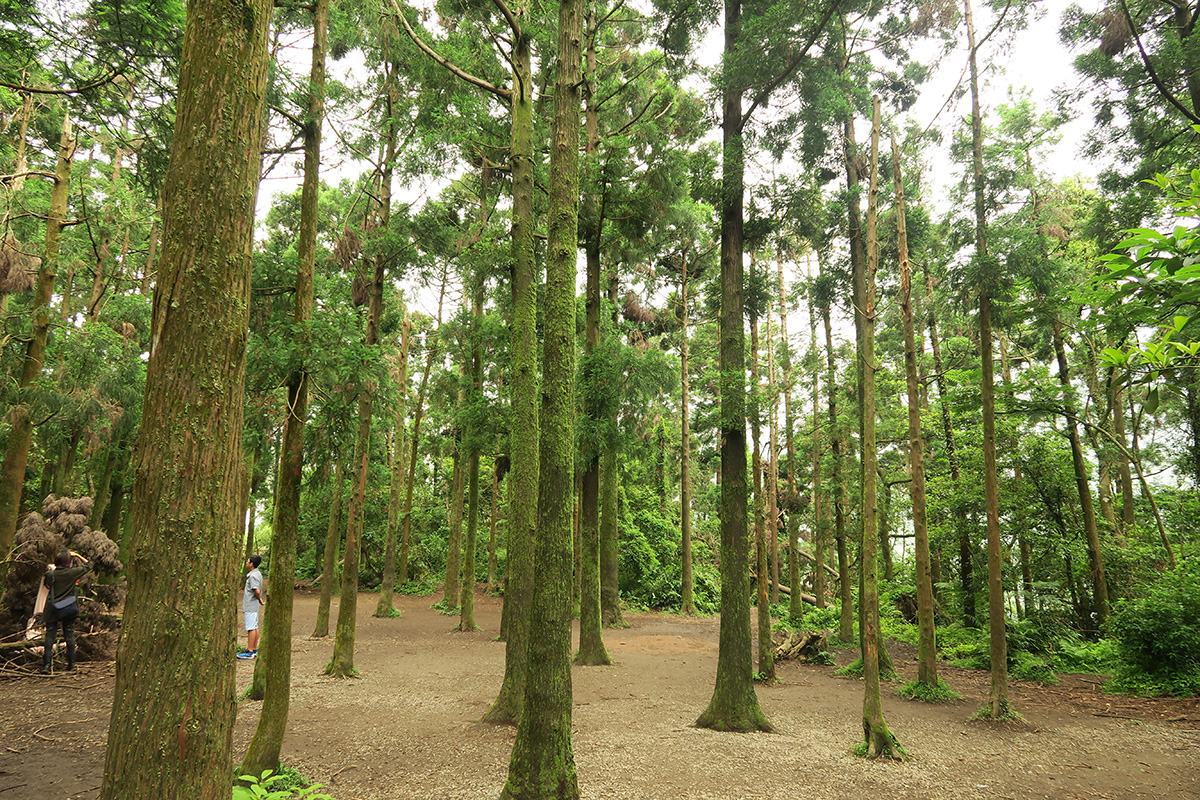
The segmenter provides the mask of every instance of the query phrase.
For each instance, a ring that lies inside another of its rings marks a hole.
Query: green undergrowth
[[[971,719],[978,721],[989,722],[998,722],[1002,723],[1011,722],[1019,722],[1024,721],[1024,717],[1010,704],[1006,702],[1002,704],[1001,713],[997,716],[991,716],[991,710],[989,705],[983,706],[972,715]]]
[[[399,618],[403,616],[403,611],[393,606],[389,606],[383,613],[375,613],[374,616],[381,618]]]
[[[1193,697],[1200,696],[1200,668],[1191,671],[1183,672],[1178,671],[1153,673],[1132,669],[1121,669],[1114,678],[1103,687],[1104,692],[1149,697],[1161,696],[1182,697]]]
[[[277,772],[269,769],[264,771],[257,777],[250,775],[240,775],[232,789],[232,800],[335,800],[330,795],[318,792],[322,785],[312,782],[294,769],[284,766]]]
[[[435,590],[435,586],[425,578],[419,581],[409,581],[397,587],[396,592],[404,595],[415,596],[425,596],[433,594]]]
[[[897,694],[906,699],[934,703],[961,699],[961,695],[950,687],[939,678],[935,685],[931,686],[916,680],[906,683],[897,689]]]
[[[434,610],[436,610],[443,615],[450,616],[456,616],[460,615],[461,611],[460,607],[457,605],[452,606],[444,599],[430,606]]]
[[[872,758],[898,761],[910,761],[914,758],[902,747],[897,739],[889,734],[891,741],[890,746],[883,752],[877,754]],[[867,758],[871,757],[869,751],[869,744],[865,741],[860,741],[853,749],[853,754],[859,758]]]

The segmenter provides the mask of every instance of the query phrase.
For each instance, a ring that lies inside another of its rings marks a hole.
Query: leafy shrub
[[[1200,692],[1200,561],[1193,559],[1174,570],[1165,572],[1158,581],[1147,584],[1144,595],[1118,603],[1110,622],[1110,630],[1115,639],[1119,662],[1116,679],[1110,688],[1146,694],[1194,695]]]
[[[269,769],[263,771],[259,778],[252,775],[241,775],[238,779],[241,783],[232,788],[232,800],[335,800],[329,795],[315,792],[322,786],[318,784],[311,784],[294,770],[284,769],[276,773]]]
[[[1007,666],[1010,676],[1017,679],[1034,681],[1047,685],[1057,684],[1057,676],[1046,652],[1034,652],[1029,646],[1037,644],[1036,624],[1021,622],[1011,622],[1006,626]],[[976,629],[957,626],[948,626],[938,632],[939,650],[949,664],[966,669],[990,670],[991,664],[989,632],[985,629]]]

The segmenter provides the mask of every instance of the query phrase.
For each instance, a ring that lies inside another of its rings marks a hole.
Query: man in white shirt
[[[265,605],[265,596],[262,591],[263,583],[263,577],[258,568],[262,560],[261,556],[253,555],[247,559],[245,567],[249,570],[246,577],[242,606],[248,638],[248,646],[246,651],[237,654],[238,659],[253,659],[257,654],[259,639],[259,609]]]

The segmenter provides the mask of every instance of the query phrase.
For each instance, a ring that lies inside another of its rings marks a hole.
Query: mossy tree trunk
[[[883,717],[880,674],[881,639],[878,588],[878,530],[876,414],[875,295],[875,277],[877,261],[877,236],[878,158],[880,115],[880,102],[877,95],[873,100],[873,108],[865,258],[856,262],[854,273],[855,317],[858,336],[858,365],[861,390],[862,471],[861,486],[861,553],[862,595],[859,600],[864,680],[863,728],[868,758],[897,756],[897,745]]]
[[[528,9],[522,3],[512,8],[512,91],[510,97],[512,124],[510,160],[513,198],[511,253],[511,282],[512,308],[510,324],[511,392],[511,431],[510,449],[508,555],[505,578],[504,612],[505,670],[500,692],[483,720],[500,724],[517,724],[524,704],[531,603],[533,594],[534,545],[539,477],[539,430],[537,330],[537,267],[535,261],[533,119],[531,38],[523,25]]]
[[[766,527],[770,558],[771,604],[778,604],[780,595],[779,522],[780,517],[778,490],[779,486],[778,471],[780,450],[778,444],[777,409],[779,394],[776,384],[773,332],[769,304],[766,310],[766,330],[767,374],[766,396],[769,434],[766,498]],[[795,593],[800,594],[798,585]]]
[[[1088,467],[1084,456],[1076,422],[1073,418],[1067,418],[1066,424],[1072,455],[1073,469],[1083,517],[1085,536],[1087,543],[1097,625],[1102,630],[1107,621],[1109,610],[1107,579],[1100,543],[1098,526],[1088,478]],[[1051,321],[1053,343],[1057,359],[1060,384],[1070,397],[1070,376],[1062,333],[1062,324],[1056,314]],[[1069,404],[1069,409],[1074,416],[1073,404]]]
[[[586,267],[584,364],[582,370],[582,411],[587,427],[581,443],[582,462],[578,527],[580,544],[579,591],[580,646],[574,662],[583,665],[606,665],[612,663],[603,643],[600,562],[600,453],[602,449],[599,436],[600,425],[595,401],[596,349],[600,340],[600,291],[602,212],[596,192],[589,192],[583,197],[580,223],[583,233]],[[585,110],[585,152],[589,159],[596,158],[600,140],[596,90],[596,38],[594,9],[587,12],[587,42],[585,81],[583,85]]]
[[[406,315],[401,328],[401,340],[393,371],[397,386],[397,400],[394,412],[391,447],[389,448],[390,472],[388,515],[383,576],[378,603],[373,616],[379,617],[390,617],[398,614],[393,604],[396,576],[397,541],[400,534],[400,514],[405,477],[407,395],[408,391],[407,368],[409,345],[412,326],[411,319]]]
[[[323,553],[323,567],[317,617],[313,635],[314,639],[329,636],[329,622],[331,603],[336,573],[337,557],[341,542],[341,524],[345,477],[344,457],[334,447],[333,456],[335,464],[330,503],[330,513]]]
[[[117,658],[116,681],[100,797],[109,800],[144,797],[228,800],[233,763],[230,744],[235,713],[235,596],[239,566],[239,480],[244,467],[241,444],[252,243],[269,60],[267,46],[272,10],[271,0],[251,0],[236,7],[214,0],[191,0],[183,44],[176,123],[163,200],[163,252],[153,305],[151,341],[134,493],[128,595]]]
[[[767,506],[764,496],[763,468],[760,448],[761,432],[760,425],[762,388],[760,383],[758,319],[752,317],[750,323],[751,340],[750,351],[751,401],[750,413],[752,440],[751,472],[753,476],[756,592],[758,655],[758,679],[765,681],[774,681],[774,654],[771,637],[769,553],[766,528]]]
[[[33,427],[33,407],[32,388],[35,380],[41,373],[51,322],[51,302],[58,265],[61,233],[66,218],[72,161],[76,145],[69,116],[64,116],[60,136],[56,168],[44,240],[43,258],[37,274],[30,335],[26,348],[17,390],[17,401],[10,413],[11,422],[0,480],[0,556],[6,556],[12,547],[16,532]]]
[[[938,684],[936,642],[935,637],[933,587],[927,515],[927,497],[924,468],[924,441],[921,424],[920,381],[911,288],[911,272],[908,254],[905,213],[905,199],[899,150],[892,140],[892,157],[896,206],[895,213],[900,273],[900,305],[904,332],[910,471],[910,493],[915,548],[918,630],[918,667],[917,682],[933,690]]]
[[[695,615],[692,540],[691,489],[690,468],[691,464],[690,451],[690,396],[688,321],[688,290],[687,259],[686,253],[681,264],[680,296],[681,310],[680,336],[681,340],[680,356],[681,360],[681,418],[680,471],[682,587],[681,596],[681,612],[686,615]]]
[[[759,705],[753,683],[748,569],[746,435],[746,390],[743,318],[744,303],[743,256],[744,163],[743,92],[732,80],[724,82],[722,105],[723,162],[721,209],[721,301],[719,320],[720,466],[721,474],[720,527],[721,617],[717,672],[713,696],[696,723],[699,727],[732,731],[772,730]],[[725,53],[728,60],[741,48],[741,0],[728,0],[725,5]]]
[[[436,326],[427,332],[425,341],[426,355],[424,370],[418,388],[409,450],[407,482],[402,519],[399,562],[397,570],[397,581],[402,585],[408,582],[410,578],[408,567],[410,553],[411,527],[420,431],[424,415],[428,383],[437,353],[437,336],[441,323],[446,282],[444,275],[439,292]]]
[[[988,250],[983,151],[983,127],[979,93],[976,40],[970,1],[964,0],[964,19],[967,31],[972,112],[972,180],[974,191],[975,231],[975,269],[983,271],[979,294],[979,324],[981,371],[981,408],[983,425],[984,485],[987,537],[987,548],[991,679],[987,718],[1003,719],[1012,713],[1008,698],[1006,627],[1003,587],[998,478],[996,454],[994,368],[992,340],[992,302],[988,262],[990,258]]]
[[[619,596],[619,539],[620,535],[619,512],[619,441],[607,442],[601,461],[600,577],[601,581],[601,613],[604,626],[612,628],[627,628],[628,624],[624,618]],[[615,267],[609,273],[609,299],[614,330],[618,320],[618,274]],[[613,403],[609,423],[615,428],[617,424],[616,414],[619,404]]]
[[[262,667],[265,694],[258,725],[242,763],[242,774],[260,775],[264,770],[278,770],[280,753],[289,712],[291,667],[293,603],[296,553],[300,514],[300,493],[303,476],[305,427],[307,422],[309,373],[302,354],[308,350],[308,326],[313,316],[321,135],[323,113],[329,0],[317,0],[313,8],[313,38],[308,107],[304,123],[304,177],[301,192],[300,224],[297,241],[298,269],[296,281],[293,322],[297,330],[292,357],[292,368],[285,381],[288,409],[276,487],[275,510],[272,539],[271,601],[264,606],[265,628],[270,637],[262,643],[264,659],[256,662],[256,672]]]
[[[524,704],[511,755],[508,776],[501,798],[516,800],[575,800],[579,795],[572,744],[571,624],[572,534],[576,399],[575,392],[575,268],[577,249],[579,187],[578,148],[580,121],[580,80],[583,3],[579,0],[560,0],[551,144],[541,420],[538,520],[534,563],[537,569],[530,608]]]
[[[479,502],[479,474],[481,451],[481,433],[477,427],[478,412],[475,407],[483,401],[482,326],[484,285],[482,276],[477,273],[473,275],[472,320],[470,334],[470,348],[471,380],[469,405],[472,409],[467,429],[468,461],[467,465],[466,534],[463,550],[463,562],[459,604],[460,612],[459,631],[469,632],[479,630],[474,618],[474,604],[476,561],[476,545],[480,513]],[[486,178],[481,184],[481,215],[486,216],[487,192]]]
[[[353,465],[354,482],[347,522],[340,596],[333,654],[325,669],[326,674],[341,678],[356,676],[354,657],[359,570],[366,490],[370,453],[370,434],[373,402],[377,388],[372,378],[366,378],[359,384],[357,403],[358,423],[356,432]],[[373,278],[370,289],[367,319],[364,334],[364,345],[372,349],[378,342],[385,268],[384,256],[377,256],[374,260]]]
[[[777,280],[779,295],[782,388],[784,409],[784,449],[787,455],[787,475],[789,494],[794,498],[797,493],[794,417],[792,402],[794,382],[791,347],[788,337],[786,284],[784,274],[782,241],[777,256]],[[789,583],[793,590],[789,598],[789,621],[797,626],[803,618],[803,603],[800,588],[799,516],[790,510],[787,515],[787,530]],[[814,576],[820,575],[823,563],[821,550],[822,542],[818,535],[820,506],[819,445],[820,427],[814,425],[814,466],[812,493],[814,511],[813,548],[815,559]],[[813,390],[814,400],[819,394],[819,385],[814,381]],[[819,600],[818,583],[814,580],[814,592]],[[819,586],[823,592],[823,574]]]
[[[440,608],[445,613],[453,613],[458,609],[461,598],[461,569],[462,529],[464,513],[466,466],[462,448],[463,438],[461,430],[455,434],[453,461],[453,467],[449,483],[448,534],[443,596],[435,607]],[[460,412],[464,409],[465,398],[460,391],[458,403]],[[460,381],[464,377],[460,369]]]

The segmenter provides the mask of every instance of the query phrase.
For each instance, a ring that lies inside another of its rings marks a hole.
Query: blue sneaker
[[[236,657],[239,659],[251,659],[255,658],[257,651],[244,651],[238,653]]]

